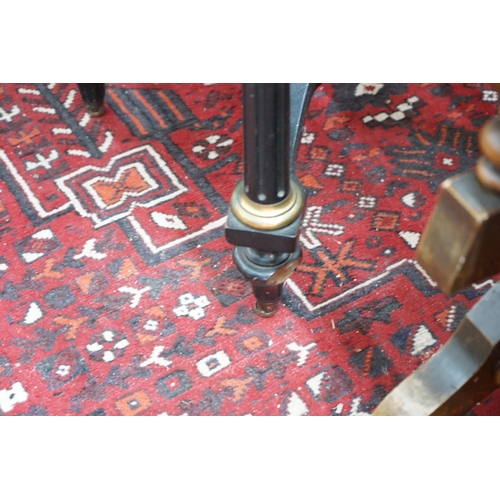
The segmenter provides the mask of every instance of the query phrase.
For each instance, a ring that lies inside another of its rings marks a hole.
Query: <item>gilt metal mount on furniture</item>
[[[306,111],[311,97],[318,84],[243,84],[244,179],[237,184],[232,197],[225,232],[227,241],[234,246],[234,262],[243,275],[250,281],[256,298],[255,311],[264,318],[276,314],[284,283],[301,261],[302,254],[298,239],[306,200],[306,192],[296,176],[294,166]]]

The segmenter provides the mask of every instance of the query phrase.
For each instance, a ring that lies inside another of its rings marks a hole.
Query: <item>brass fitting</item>
[[[272,230],[279,229],[288,225],[298,218],[303,208],[304,202],[303,192],[296,182],[292,180],[290,184],[290,193],[285,199],[278,203],[269,205],[257,203],[249,199],[244,191],[243,182],[238,183],[233,193],[230,206],[237,219],[243,223],[253,228],[261,230]]]

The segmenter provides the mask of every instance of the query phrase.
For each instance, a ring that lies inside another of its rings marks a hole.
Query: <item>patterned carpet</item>
[[[487,84],[324,84],[316,91],[309,109],[298,155],[297,174],[309,192],[302,236],[304,260],[285,287],[284,304],[271,320],[254,315],[251,289],[232,264],[232,247],[225,242],[224,226],[230,194],[242,174],[242,123],[241,84],[108,84],[104,117],[89,119],[74,84],[4,84],[0,86],[0,415],[368,415],[387,393],[447,341],[467,311],[493,284],[489,279],[449,298],[436,289],[413,259],[418,240],[436,200],[439,184],[452,174],[472,168],[478,156],[477,131],[496,111],[498,96]],[[500,395],[493,394],[471,412],[478,415],[500,415]]]

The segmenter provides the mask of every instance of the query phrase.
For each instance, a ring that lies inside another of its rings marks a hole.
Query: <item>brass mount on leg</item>
[[[273,205],[259,205],[246,199],[242,182],[237,186],[233,194],[226,229],[226,239],[236,245],[233,254],[235,264],[242,274],[250,281],[256,300],[254,311],[262,317],[272,317],[277,311],[284,283],[301,262],[302,253],[298,240],[305,204],[305,193],[297,181],[292,180],[289,196],[283,201]]]
[[[287,198],[274,204],[270,204],[266,205],[250,200],[244,191],[244,182],[239,182],[234,191],[231,199],[230,208],[239,221],[253,228],[260,230],[275,230],[289,225],[300,216],[304,203],[304,197],[302,189],[296,181],[291,180],[290,185],[290,192]]]

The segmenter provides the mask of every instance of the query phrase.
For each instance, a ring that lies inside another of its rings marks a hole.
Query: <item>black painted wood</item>
[[[284,83],[271,84],[265,83],[249,83],[243,85],[244,154],[244,190],[250,200],[264,205],[277,203],[285,199],[290,191],[290,84]]]
[[[77,83],[82,98],[86,106],[88,113],[92,116],[101,116],[104,112],[105,84],[103,83]]]

